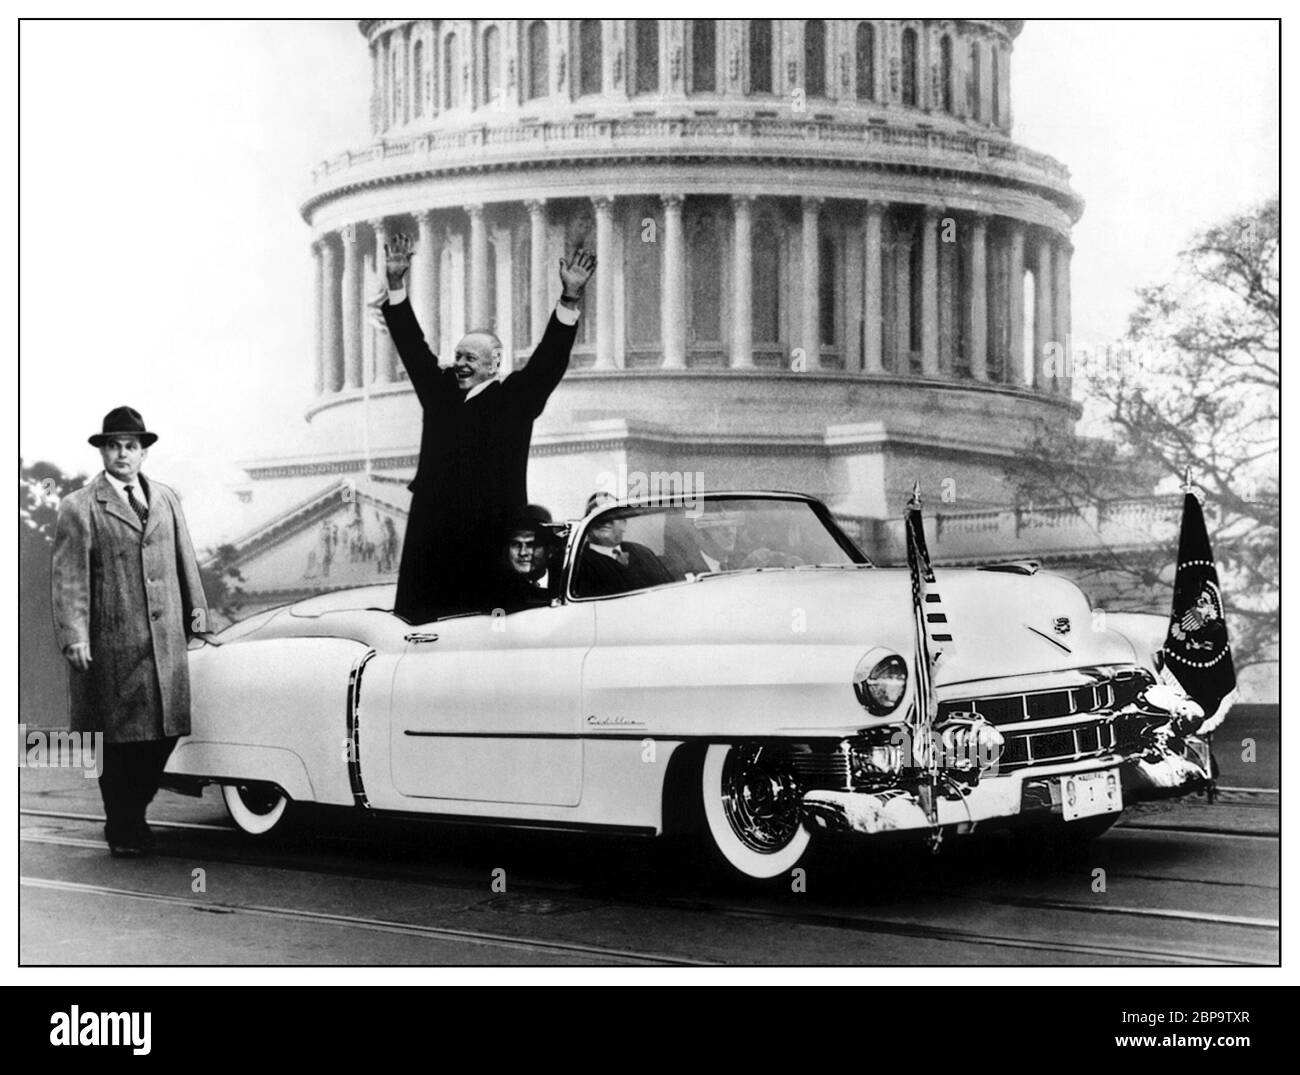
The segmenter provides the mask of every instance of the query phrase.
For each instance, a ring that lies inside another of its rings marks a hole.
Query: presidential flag
[[[1184,501],[1171,619],[1164,647],[1164,670],[1190,698],[1199,704],[1208,718],[1202,728],[1217,726],[1233,700],[1236,682],[1219,580],[1200,502],[1189,490]]]

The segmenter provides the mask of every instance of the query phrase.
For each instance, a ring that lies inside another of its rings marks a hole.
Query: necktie
[[[620,547],[615,548],[613,551],[615,559],[623,566],[628,566],[629,562],[629,555]]]
[[[129,504],[139,519],[142,527],[147,524],[148,510],[146,506],[136,499],[133,493],[133,485],[126,485],[125,490]]]

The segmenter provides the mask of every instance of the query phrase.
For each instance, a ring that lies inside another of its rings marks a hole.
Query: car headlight
[[[859,662],[855,671],[853,684],[859,703],[872,714],[882,716],[892,713],[900,704],[906,692],[908,675],[907,665],[903,658],[896,653],[881,657],[882,650],[876,649],[865,655]]]

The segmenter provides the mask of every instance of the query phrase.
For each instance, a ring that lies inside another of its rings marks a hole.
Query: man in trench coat
[[[575,338],[581,298],[596,266],[595,255],[581,249],[559,264],[561,298],[525,367],[498,381],[502,342],[487,328],[472,329],[456,346],[453,365],[442,369],[427,345],[405,293],[404,280],[414,250],[410,237],[398,234],[386,247],[387,294],[379,308],[423,410],[421,447],[399,569],[395,612],[413,624],[460,612],[487,611],[501,600],[499,561],[502,534],[513,515],[527,504],[526,474],[533,424],[566,371]]]
[[[57,639],[71,667],[71,729],[82,733],[104,733],[99,783],[106,814],[105,837],[114,856],[133,857],[147,852],[151,840],[144,813],[158,789],[162,771],[178,737],[190,733],[190,699],[187,650],[188,638],[206,632],[207,609],[198,567],[178,497],[170,488],[139,473],[149,446],[157,439],[134,409],[120,406],[105,416],[102,432],[88,438],[103,456],[104,471],[84,487],[65,496],[59,505],[52,564],[53,606]]]

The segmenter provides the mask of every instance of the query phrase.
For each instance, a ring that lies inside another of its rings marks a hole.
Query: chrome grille
[[[832,789],[841,789],[848,786],[849,759],[842,751],[831,749],[814,749],[789,754],[789,762],[803,788]]]
[[[1059,718],[1111,709],[1115,701],[1115,690],[1109,682],[1102,684],[992,697],[944,702],[939,705],[939,715],[941,720],[956,713],[976,713],[994,725],[1002,726],[1021,722]]]
[[[1053,764],[1091,758],[1113,751],[1115,744],[1115,730],[1109,718],[1067,727],[1034,732],[1026,731],[1007,734],[1004,751],[999,767],[1003,772],[1035,765]]]

